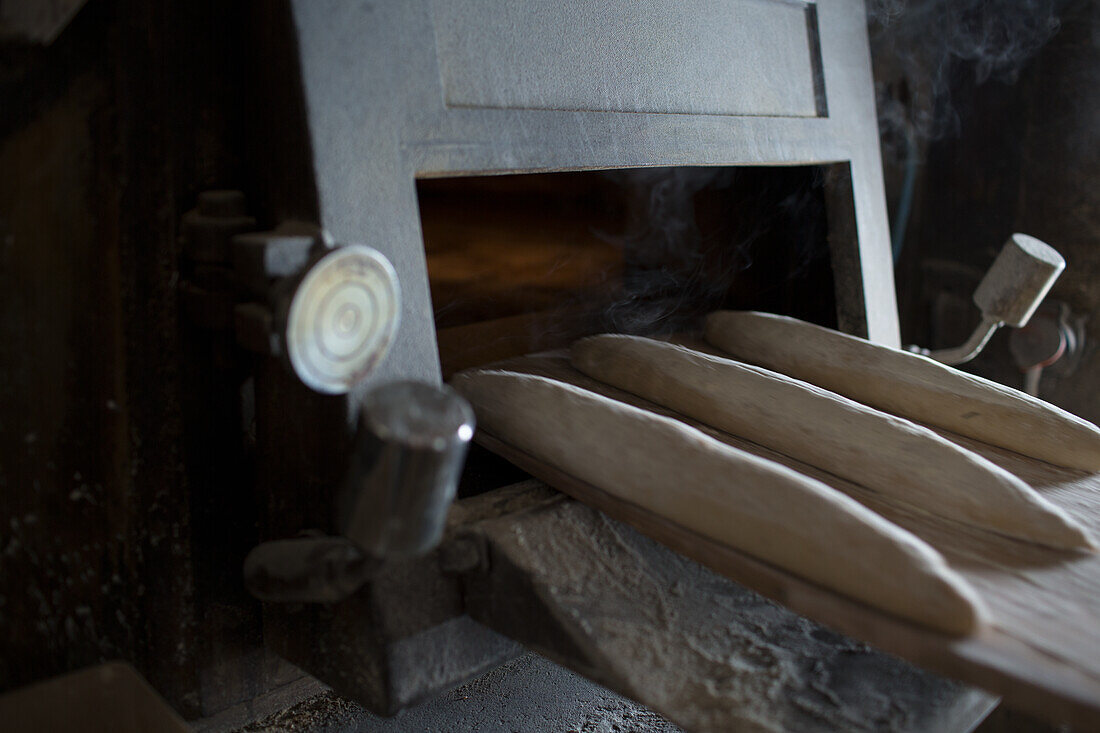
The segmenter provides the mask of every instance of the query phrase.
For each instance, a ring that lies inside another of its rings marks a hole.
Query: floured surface
[[[938,731],[973,723],[974,711],[992,700],[958,684],[921,671],[904,662],[824,628],[694,563],[585,505],[559,496],[525,513],[487,522],[482,529],[494,548],[523,570],[556,620],[589,659],[599,659],[601,681],[658,710],[692,731],[861,731],[865,730]],[[541,489],[532,481],[523,490],[534,493]]]
[[[1100,722],[1100,576],[1100,555],[1058,551],[1009,539],[945,519],[919,513],[861,487],[758,446],[685,420],[722,441],[795,468],[848,494],[935,546],[953,567],[975,586],[991,613],[991,633],[982,638],[949,643],[942,639],[912,633],[889,622],[861,634],[883,647],[956,674],[962,678],[1012,696],[1024,706],[1050,714]],[[1049,500],[1068,511],[1093,533],[1100,532],[1100,476],[1052,466],[956,436],[950,436],[1022,478]],[[556,378],[661,414],[681,416],[581,375],[570,366],[565,352],[512,360],[493,366]],[[842,618],[828,623],[842,626]],[[798,609],[812,615],[812,609]]]

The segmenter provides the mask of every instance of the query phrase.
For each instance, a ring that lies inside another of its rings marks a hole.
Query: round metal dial
[[[316,391],[331,394],[345,393],[369,375],[384,358],[397,330],[400,311],[400,294],[396,274],[391,264],[381,253],[365,245],[344,245],[326,254],[309,269],[294,292],[287,314],[285,336],[286,354],[295,373],[308,386]]]

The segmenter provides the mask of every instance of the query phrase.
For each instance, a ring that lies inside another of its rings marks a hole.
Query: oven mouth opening
[[[648,335],[699,332],[703,316],[716,309],[764,310],[834,327],[837,319],[825,185],[833,166],[675,167],[418,179],[417,191],[439,354],[444,380],[458,371],[532,353],[563,348],[582,336],[608,332]],[[476,449],[471,455],[460,496],[523,479],[526,474],[482,470]],[[468,474],[486,473],[474,491]]]

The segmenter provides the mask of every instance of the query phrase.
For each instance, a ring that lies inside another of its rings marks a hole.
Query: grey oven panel
[[[809,117],[819,116],[820,81],[815,6],[781,0],[563,0],[523,3],[495,0],[470,3],[433,0],[431,7],[444,99],[448,106],[599,111]]]

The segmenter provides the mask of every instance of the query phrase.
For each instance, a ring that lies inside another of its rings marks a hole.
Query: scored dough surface
[[[1095,472],[1100,471],[1100,428],[1072,414],[1022,392],[958,370],[923,356],[895,349],[789,317],[749,311],[718,311],[706,317],[705,339],[714,346],[742,360],[800,379],[885,411],[945,429],[1054,464]]]
[[[1033,542],[1059,548],[1094,548],[1087,532],[1069,516],[1004,469],[923,427],[814,386],[772,371],[697,352],[681,346],[636,336],[604,335],[583,339],[572,346],[572,365],[589,376],[669,408],[712,427],[749,440],[929,512]]]

